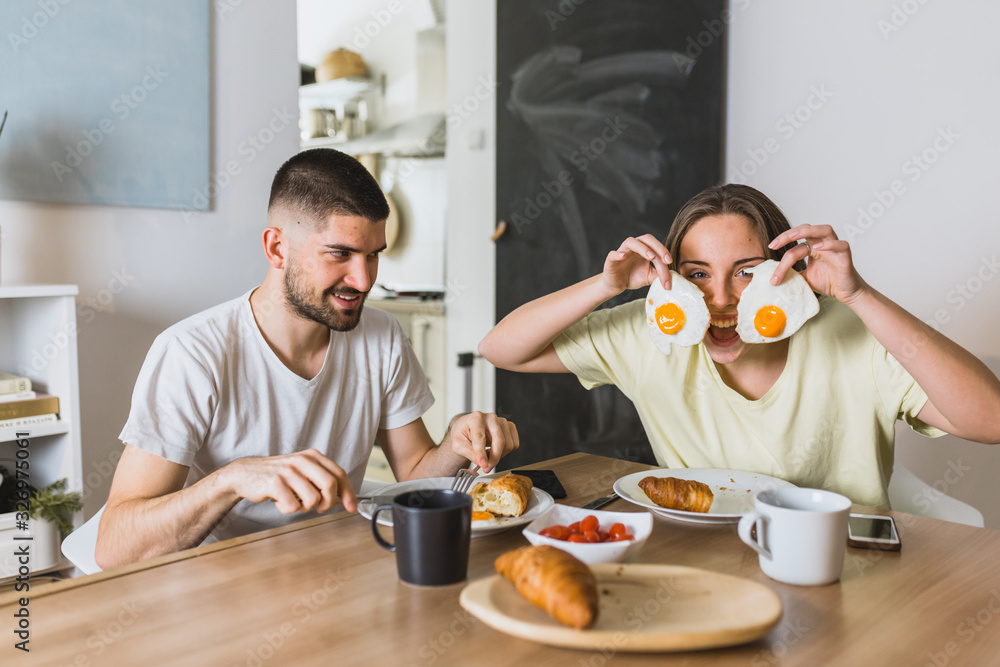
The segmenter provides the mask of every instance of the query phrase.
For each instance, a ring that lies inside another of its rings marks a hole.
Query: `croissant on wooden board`
[[[713,501],[713,493],[708,485],[701,482],[668,477],[661,478],[650,476],[642,479],[638,485],[655,504],[664,508],[687,511],[707,513]]]
[[[550,546],[527,546],[500,555],[495,562],[496,571],[514,584],[520,594],[526,599],[565,625],[579,629],[590,627],[596,620],[598,613],[598,592],[596,579],[588,566],[567,552]]]

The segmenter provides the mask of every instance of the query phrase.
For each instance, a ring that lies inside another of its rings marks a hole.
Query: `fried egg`
[[[651,285],[646,297],[645,309],[650,334],[656,347],[664,354],[670,354],[671,344],[687,347],[695,345],[702,341],[709,326],[709,313],[701,290],[678,273],[671,271],[672,290],[665,290],[658,277]]]
[[[737,308],[737,323],[736,330],[742,341],[749,343],[767,343],[776,342],[789,337],[801,328],[804,323],[819,312],[818,301],[805,279],[794,269],[789,269],[781,284],[775,286],[769,282],[779,262],[772,260],[767,260],[756,266],[746,270],[753,274],[752,280],[742,293]]]

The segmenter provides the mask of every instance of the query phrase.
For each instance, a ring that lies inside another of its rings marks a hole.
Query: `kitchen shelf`
[[[300,106],[306,108],[331,108],[359,97],[384,85],[384,77],[375,78],[346,77],[325,82],[305,85],[299,87],[299,96]]]

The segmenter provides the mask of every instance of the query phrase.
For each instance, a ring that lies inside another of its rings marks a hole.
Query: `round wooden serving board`
[[[610,646],[624,652],[684,651],[738,645],[758,639],[775,627],[783,613],[780,599],[771,589],[750,580],[689,567],[647,564],[603,564],[590,566],[597,579],[600,596],[600,610],[596,624],[587,630],[576,630],[561,624],[523,598],[512,584],[499,575],[473,581],[463,590],[460,600],[462,606],[486,624],[506,634],[559,647],[602,651]]]

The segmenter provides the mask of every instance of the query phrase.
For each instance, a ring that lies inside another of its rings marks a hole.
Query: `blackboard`
[[[52,202],[102,204],[204,210],[208,203],[209,157],[209,3],[204,0],[76,0],[4,0],[0,5],[0,21],[4,37],[0,55],[0,113],[10,112],[0,143],[0,198]]]
[[[680,205],[699,191],[720,181],[724,103],[726,2],[718,0],[704,2],[632,0],[499,0],[497,24],[497,216],[508,223],[508,231],[497,242],[497,320],[520,305],[600,272],[608,252],[617,248],[625,238],[650,232],[663,240]],[[585,391],[573,375],[531,375],[497,371],[497,412],[516,421],[523,447],[504,461],[505,468],[579,451],[654,463],[649,445],[632,403],[612,386]],[[643,296],[638,290],[607,302],[606,308]]]

